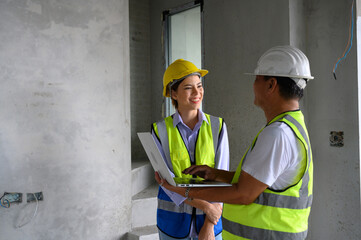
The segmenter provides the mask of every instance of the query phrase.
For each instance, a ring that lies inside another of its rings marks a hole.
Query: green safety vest
[[[170,170],[174,173],[176,177],[192,177],[192,176],[183,174],[182,171],[192,165],[190,156],[185,144],[180,133],[177,128],[173,126],[173,119],[171,115],[162,121],[153,124],[153,128],[162,145],[163,150],[167,159],[168,165],[171,169]],[[215,154],[218,143],[218,139],[223,123],[223,119],[206,114],[205,115],[209,124],[203,121],[203,122],[199,130],[196,142],[194,160],[196,165],[207,165],[214,168],[215,164]]]
[[[213,168],[217,163],[215,157],[219,137],[223,124],[223,119],[205,114],[208,124],[204,120],[198,132],[194,155],[195,163],[191,163],[191,159],[188,151],[180,133],[177,128],[173,126],[173,120],[172,116],[166,118],[162,121],[153,124],[153,129],[161,144],[171,171],[178,177],[192,177],[181,172],[193,164],[200,165],[207,165]],[[188,236],[191,226],[192,219],[195,219],[196,232],[199,233],[204,223],[205,216],[204,212],[189,205],[182,203],[179,207],[174,203],[161,188],[159,188],[158,197],[157,222],[157,226],[161,231],[174,238],[184,238]],[[216,236],[222,232],[222,224],[221,220],[214,227],[214,233]]]
[[[303,176],[296,184],[280,191],[268,188],[251,204],[247,205],[225,204],[222,217],[223,225],[223,239],[235,240],[240,239],[255,239],[264,240],[268,239],[283,240],[302,240],[306,238],[308,227],[308,219],[310,212],[312,202],[313,182],[313,165],[311,147],[302,112],[298,110],[284,113],[279,115],[266,125],[266,127],[276,121],[283,122],[291,128],[303,147],[302,153],[303,157],[303,161],[307,162]],[[249,148],[241,161],[233,178],[232,183],[238,182],[243,163],[246,157]],[[262,129],[257,135],[250,147],[253,148]]]

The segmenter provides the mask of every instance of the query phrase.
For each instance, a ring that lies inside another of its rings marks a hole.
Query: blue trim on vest
[[[160,209],[158,207],[157,212],[157,225],[160,230],[166,234],[172,237],[177,238],[187,238],[190,232],[190,228],[192,219],[192,215],[185,213],[177,213]],[[167,201],[172,202],[172,201],[164,191],[163,189],[159,187],[158,198],[159,199]]]
[[[192,218],[195,218],[195,229],[198,235],[201,229],[204,224],[205,214],[201,215],[195,215],[195,208],[193,208],[194,214],[190,214],[183,212],[174,212],[157,208],[157,225],[160,231],[174,238],[184,238],[188,237],[191,229]],[[163,190],[162,188],[159,188],[158,199],[170,202],[175,205],[173,202]],[[222,220],[220,219],[214,227],[214,232],[216,236],[222,232]],[[217,138],[219,141],[220,133],[223,127],[224,121],[222,121],[221,129],[217,131]],[[197,163],[196,155],[196,151],[194,151],[194,162],[191,162],[192,166]],[[177,129],[183,141],[185,146],[186,146],[182,135],[179,130],[177,125]],[[199,133],[198,131],[195,147],[197,150],[197,145]],[[217,129],[219,129],[219,122],[217,126]],[[214,116],[209,115],[211,119]],[[214,149],[215,153],[216,155],[216,149]],[[162,122],[165,122],[164,118]],[[160,131],[159,127],[157,131]],[[189,150],[187,149],[189,156]],[[171,117],[173,118],[173,114]],[[221,119],[218,120],[221,121]]]
[[[157,212],[157,225],[159,229],[164,233],[174,238],[184,238],[188,237],[190,232],[192,219],[192,214],[182,213],[177,213],[160,209],[158,207]],[[201,215],[196,215],[196,220],[195,222],[197,235],[200,231],[204,223],[204,220],[206,216],[205,214]],[[166,201],[173,202],[160,186],[159,188],[158,195],[158,199]],[[222,220],[220,219],[215,227],[214,225],[214,230],[215,236],[222,232]],[[186,203],[181,203],[184,204]]]

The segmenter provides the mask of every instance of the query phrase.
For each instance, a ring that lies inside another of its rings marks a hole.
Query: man
[[[261,56],[254,74],[256,78],[254,83],[255,105],[261,108],[264,112],[267,122],[266,126],[259,132],[240,162],[236,172],[224,171],[210,168],[206,166],[193,166],[183,171],[187,174],[191,174],[200,176],[206,179],[233,183],[231,187],[214,188],[177,188],[170,185],[156,174],[156,179],[161,185],[190,199],[194,198],[217,202],[225,202],[222,216],[223,226],[223,239],[273,239],[282,240],[305,239],[307,235],[308,221],[312,200],[313,168],[311,148],[302,112],[299,109],[299,103],[308,80],[312,79],[308,59],[299,49],[289,46],[278,46],[271,49]]]

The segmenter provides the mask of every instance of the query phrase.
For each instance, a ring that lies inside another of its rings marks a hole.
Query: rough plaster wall
[[[361,69],[361,41],[358,39],[361,39],[361,0],[357,0],[356,2],[357,16],[356,27],[357,35],[355,35],[357,40],[356,44],[357,48],[357,65],[358,73],[357,77],[358,81],[358,114],[359,120],[358,118],[359,142],[359,153],[358,151],[359,157],[359,164],[361,164],[361,153],[360,151],[361,147],[361,143],[360,139],[361,135],[361,130],[360,126],[361,122],[360,116],[361,110],[361,103],[360,105],[361,99],[361,74],[359,74],[359,69]],[[361,205],[361,184],[360,186],[360,207]],[[360,176],[360,181],[361,179],[361,169],[359,172]]]
[[[151,89],[150,52],[150,7],[149,0],[141,0],[133,1],[135,0],[129,2],[130,34],[130,81],[131,91],[131,116],[132,122],[131,126],[132,146],[132,161],[144,160],[147,159],[145,152],[143,149],[136,133],[139,132],[150,131],[150,127],[152,122],[152,107],[151,98],[152,94]]]
[[[243,74],[254,71],[259,57],[271,46],[289,44],[289,8],[288,1],[276,1],[258,0],[256,1],[205,1],[204,11],[205,67],[210,71],[205,80],[205,87],[204,110],[211,114],[223,117],[227,123],[230,144],[231,164],[231,169],[235,169],[256,134],[267,123],[262,110],[254,106],[253,83],[254,77]]]
[[[43,191],[45,200],[40,202],[37,215],[31,223],[18,230],[14,226],[25,221],[33,214],[36,203],[13,205],[8,209],[0,208],[0,239],[119,239],[130,227],[129,219],[131,202],[130,195],[130,152],[129,39],[128,0],[90,1],[86,0],[70,1],[32,1],[0,1],[0,82],[0,191],[32,192]]]
[[[332,70],[335,62],[342,54],[347,43],[351,1],[324,0],[316,1],[308,0],[306,5],[307,33],[307,51],[315,80],[308,85],[308,102],[309,122],[308,126],[312,145],[315,171],[314,176],[314,200],[311,214],[310,235],[309,239],[361,239],[360,210],[360,173],[359,162],[358,109],[356,46],[355,37],[353,46],[345,61],[341,62],[337,69],[337,80],[333,79]],[[344,131],[344,147],[331,147],[329,141],[330,131]]]

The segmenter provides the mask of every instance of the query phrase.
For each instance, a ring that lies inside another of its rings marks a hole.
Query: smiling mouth
[[[190,101],[193,103],[197,103],[201,101],[201,99],[197,98],[199,99],[191,99]]]

